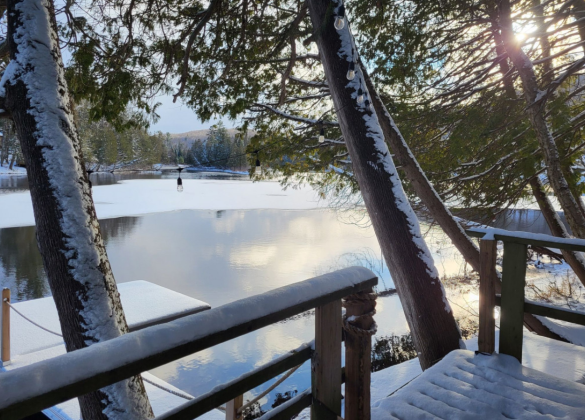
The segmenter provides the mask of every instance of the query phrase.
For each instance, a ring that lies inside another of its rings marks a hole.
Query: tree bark
[[[356,64],[356,77],[348,83],[346,76],[350,63],[358,57],[347,24],[340,31],[333,28],[334,8],[342,4],[324,0],[309,0],[309,10],[323,66],[337,114],[339,122],[352,162],[353,169],[361,191],[376,234],[403,306],[419,356],[419,360],[423,369],[430,367],[451,351],[464,346],[456,323],[429,251],[420,233],[418,221],[410,206],[393,163],[376,115],[365,103],[359,104],[355,101],[360,85],[367,94],[367,90],[361,69]]]
[[[445,205],[424,173],[378,94],[366,70],[363,69],[364,78],[369,92],[385,138],[415,192],[440,226],[447,235],[466,261],[478,273],[480,269],[480,254],[479,250],[462,228]],[[525,314],[525,326],[530,330],[540,335],[559,340],[566,341],[557,334],[551,331],[535,317],[531,314]],[[501,290],[501,278],[500,275],[493,280],[498,294]],[[584,272],[585,268],[581,267]]]
[[[35,219],[38,245],[58,312],[67,351],[72,351],[119,336],[127,332],[128,328],[111,268],[106,253],[87,179],[83,166],[79,140],[73,120],[58,39],[53,3],[49,0],[8,0],[8,36],[11,60],[6,71],[12,75],[2,88],[6,98],[6,106],[12,114],[26,164]],[[79,398],[82,415],[85,420],[102,419],[137,419],[152,418],[153,414],[141,377],[137,376]]]
[[[11,157],[11,160],[9,166],[9,170],[12,170],[13,168],[14,162],[15,164],[16,155],[14,152]]]
[[[557,214],[544,190],[542,183],[538,177],[533,177],[530,182],[531,187],[540,209],[553,235],[558,237],[569,238],[571,237]],[[563,257],[571,267],[582,283],[585,285],[585,259],[581,253],[577,252],[573,252],[565,250],[561,250]]]
[[[539,103],[535,104],[540,94],[536,76],[532,62],[522,50],[515,39],[510,16],[510,5],[509,0],[502,0],[500,4],[499,17],[505,47],[508,55],[518,71],[521,80],[529,118],[537,136],[547,167],[547,173],[549,181],[564,211],[574,235],[581,238],[585,238],[585,216],[582,212],[579,204],[573,195],[563,172],[558,150],[551,132],[547,124],[544,112],[546,108]]]

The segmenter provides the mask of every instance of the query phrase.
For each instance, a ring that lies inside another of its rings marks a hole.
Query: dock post
[[[342,330],[342,320],[341,299],[315,308],[315,348],[312,360],[311,370],[312,378],[311,384],[313,401],[311,407],[311,420],[337,420],[341,415],[341,352]]]
[[[497,246],[497,241],[493,240],[482,240],[480,242],[480,277],[479,300],[479,323],[478,348],[480,352],[492,354],[495,350],[495,320],[494,316],[495,300],[495,287],[494,280],[497,275],[496,268]]]
[[[348,296],[342,304],[347,309],[344,321],[345,339],[345,420],[371,420],[371,395],[370,391],[372,335],[376,333],[376,326],[373,316],[375,314],[376,296],[371,290],[367,292],[363,292]]]
[[[242,413],[238,414],[238,410],[243,406],[243,394],[231,400],[226,403],[226,420],[237,420],[242,418]]]
[[[5,287],[2,291],[1,305],[2,313],[1,338],[2,338],[1,349],[1,361],[4,366],[10,363],[10,309],[9,305],[4,302],[10,303],[10,289]]]

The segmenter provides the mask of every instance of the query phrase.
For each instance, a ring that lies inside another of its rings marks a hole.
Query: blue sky
[[[200,121],[193,111],[183,104],[179,100],[175,103],[172,102],[172,96],[166,95],[157,98],[157,102],[160,102],[161,104],[157,112],[160,116],[159,122],[151,125],[150,130],[152,132],[160,131],[164,133],[182,133],[190,131],[206,129],[219,121],[219,119],[209,121],[204,123]],[[226,118],[222,119],[225,126],[229,128],[233,128],[237,125],[237,121],[231,121]]]

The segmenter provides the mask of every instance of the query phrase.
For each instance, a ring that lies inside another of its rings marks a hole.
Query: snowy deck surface
[[[583,419],[585,415],[585,385],[558,378],[520,365],[515,358],[505,355],[475,355],[472,351],[458,350],[452,352],[436,365],[390,396],[382,399],[373,405],[372,416],[373,420],[394,419],[476,419],[482,418],[497,419]]]
[[[133,281],[118,284],[118,288],[127,320],[131,330],[135,330],[206,310],[211,307],[206,303],[146,281]],[[15,312],[11,310],[11,352],[13,363],[18,363],[18,357],[59,345],[63,343],[62,338],[42,330],[31,324]],[[40,325],[52,331],[61,333],[60,325],[56,308],[52,298],[48,297],[12,304],[22,313]]]

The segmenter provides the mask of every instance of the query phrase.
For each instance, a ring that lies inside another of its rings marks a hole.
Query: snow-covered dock
[[[48,297],[40,299],[14,303],[10,323],[11,360],[0,371],[14,370],[40,361],[49,359],[66,353],[63,338],[56,334],[62,334],[57,312],[53,299]],[[117,285],[130,329],[134,331],[210,309],[207,303],[145,281],[133,281]],[[142,375],[145,380],[145,386],[155,414],[159,415],[185,402],[188,397],[192,397],[145,371]],[[67,419],[76,420],[81,418],[77,398],[42,411],[51,419],[63,420]],[[226,417],[220,412],[216,410],[209,413],[204,419],[213,420]],[[41,329],[29,321],[35,322],[46,330]]]

